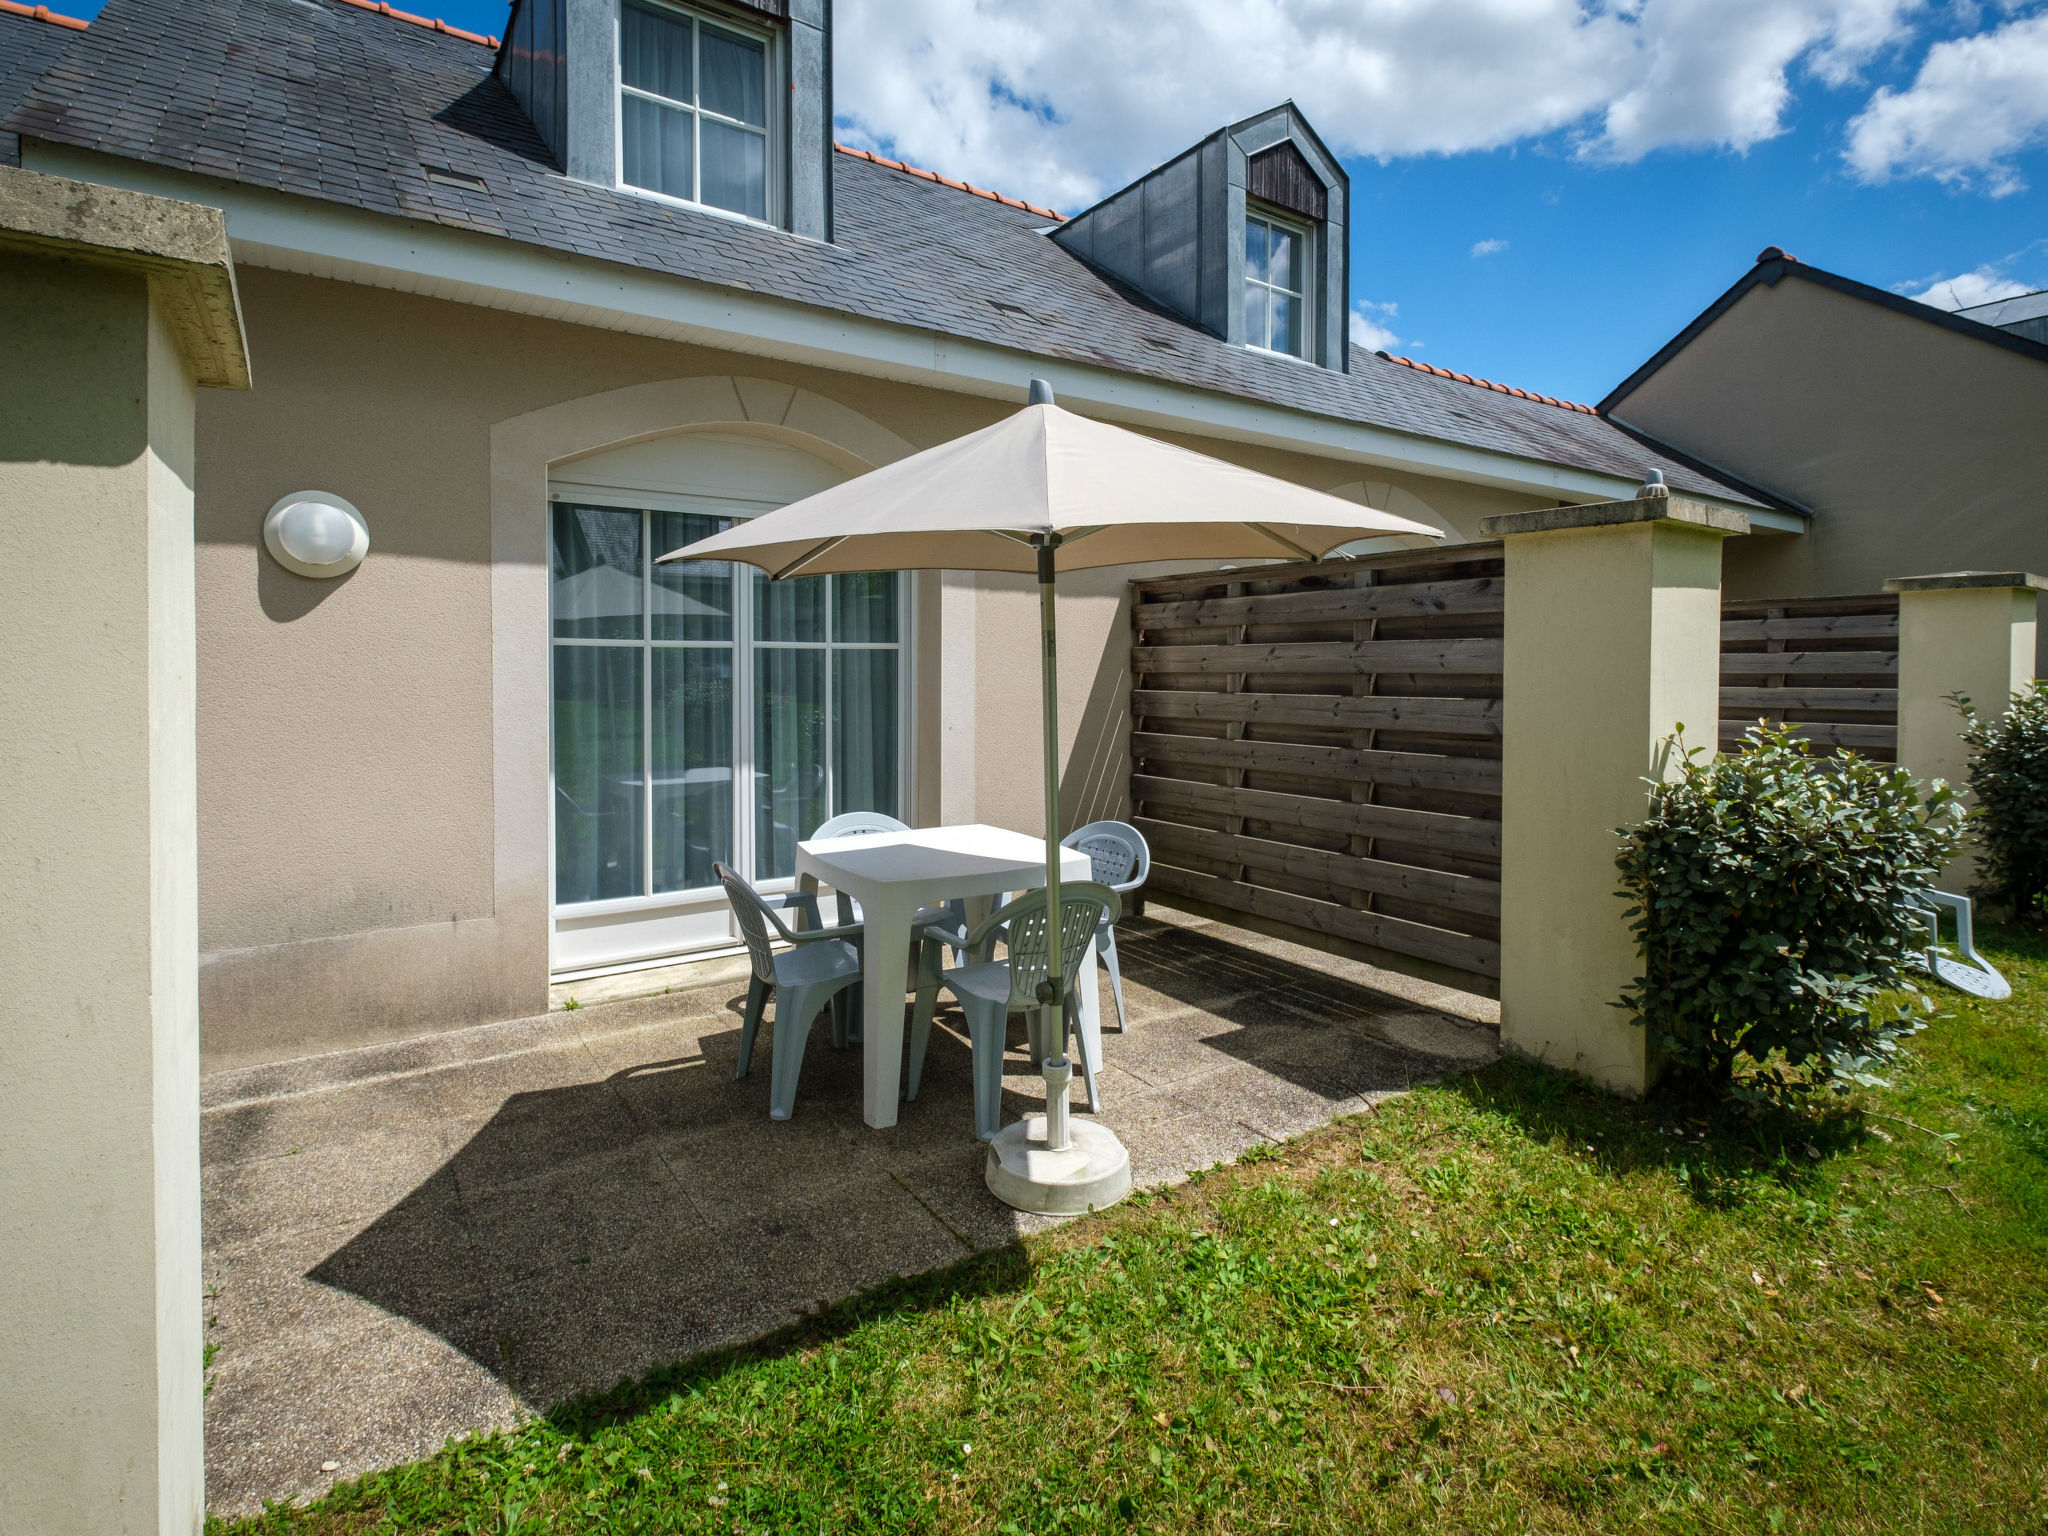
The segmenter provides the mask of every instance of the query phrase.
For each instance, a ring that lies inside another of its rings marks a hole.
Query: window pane
[[[1298,238],[1296,234],[1276,227],[1271,229],[1269,238],[1268,279],[1274,286],[1282,289],[1299,290],[1296,261]]]
[[[765,46],[761,41],[732,35],[708,26],[701,33],[701,107],[755,126],[765,126]]]
[[[554,743],[557,903],[570,903],[642,895],[641,694],[641,650],[637,647],[565,646],[554,646]]]
[[[825,819],[825,651],[808,649],[765,649],[755,652],[755,791],[757,797],[755,879],[770,879],[794,874],[795,845]]]
[[[834,748],[833,755],[835,813],[860,810],[897,815],[897,652],[893,650],[834,650],[833,657]]]
[[[826,591],[824,578],[804,577],[772,582],[756,571],[754,582],[757,639],[773,641],[820,642],[825,640],[825,613]]]
[[[1266,278],[1268,226],[1258,220],[1248,218],[1246,222],[1246,249],[1245,270],[1248,279],[1263,282]]]
[[[641,514],[637,511],[556,504],[552,511],[553,533],[551,558],[553,634],[566,638],[637,639],[641,631]]]
[[[713,886],[712,861],[730,862],[733,797],[732,651],[722,648],[660,648],[652,651],[652,717],[653,889],[660,893]]]
[[[706,119],[702,126],[703,175],[700,199],[703,203],[760,219],[766,218],[766,136]]]
[[[899,580],[893,571],[836,575],[832,577],[833,640],[843,642],[893,642],[897,640],[897,599]]]
[[[651,569],[653,582],[649,595],[652,638],[658,640],[725,641],[732,639],[733,567],[726,562],[684,562],[667,565],[654,564]],[[727,529],[732,521],[701,514],[658,512],[652,513],[652,554],[656,558]]]
[[[689,21],[629,3],[623,8],[621,42],[621,76],[624,84],[686,103],[693,102],[691,59],[691,27]]]
[[[628,184],[684,199],[693,199],[691,137],[693,114],[651,102],[642,97],[622,95],[624,178]]]
[[[1276,292],[1272,296],[1272,350],[1301,355],[1300,314],[1301,300],[1292,296]]]
[[[1262,347],[1268,346],[1268,320],[1269,290],[1247,281],[1244,291],[1244,340],[1247,345]]]

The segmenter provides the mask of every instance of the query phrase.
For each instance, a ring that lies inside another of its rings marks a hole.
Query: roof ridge
[[[915,166],[835,141],[834,148],[837,152],[907,174],[917,178],[942,184],[961,191],[1058,221],[1064,221],[1056,211]],[[365,0],[349,0],[349,3],[363,4]]]
[[[1592,406],[1532,392],[1446,369],[1380,349],[1375,355],[1390,362],[1429,374],[1543,404],[1580,413],[1597,416],[1599,412]]]
[[[0,0],[0,12],[40,21],[72,30],[83,31],[88,29],[89,24],[86,20],[51,11],[47,6],[39,4],[33,6],[20,3],[15,0]]]
[[[437,18],[430,18],[395,9],[391,5],[374,0],[341,0],[346,4],[476,44],[496,49],[500,47],[500,39],[494,35],[480,34],[450,25]],[[8,4],[13,8],[9,0],[0,0],[0,4]]]

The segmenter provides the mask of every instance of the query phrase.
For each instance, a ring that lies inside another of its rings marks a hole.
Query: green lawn
[[[1949,992],[1893,1092],[1867,1094],[1805,1122],[1696,1118],[1669,1102],[1622,1106],[1515,1063],[1435,1088],[1010,1251],[868,1297],[760,1345],[681,1368],[521,1429],[340,1488],[319,1504],[212,1532],[522,1532],[1587,1531],[2048,1531],[2048,941],[1994,930],[1987,949],[2019,988],[2010,1004],[1978,1004]]]

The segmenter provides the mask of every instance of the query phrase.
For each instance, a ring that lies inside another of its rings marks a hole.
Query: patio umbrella
[[[772,578],[911,569],[998,571],[1036,575],[1040,594],[1048,904],[1056,920],[1060,909],[1055,584],[1059,572],[1170,559],[1247,561],[1321,558],[1345,543],[1380,535],[1441,538],[1439,530],[1068,412],[1054,404],[1049,384],[1033,379],[1026,408],[994,425],[895,462],[659,558],[734,561],[758,566]],[[1128,1186],[1128,1159],[1112,1134],[1099,1124],[1069,1125],[1065,1108],[1070,1070],[1063,1052],[1046,1060],[1047,1108],[1043,1139],[1030,1136],[1030,1122],[1005,1128],[989,1150],[990,1184],[1008,1202],[1043,1211],[1073,1204],[1077,1191],[1117,1198]],[[1053,946],[1050,998],[1056,1015],[1063,988],[1057,944]],[[1054,1020],[1046,1039],[1064,1038]]]

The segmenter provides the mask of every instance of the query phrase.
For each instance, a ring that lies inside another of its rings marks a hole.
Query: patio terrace
[[[810,1309],[1007,1244],[1046,1222],[1004,1208],[986,1192],[958,1012],[940,1014],[920,1099],[886,1132],[861,1123],[859,1051],[834,1052],[824,1027],[812,1030],[794,1121],[767,1118],[766,1030],[751,1078],[732,1079],[745,977],[736,963],[619,978],[610,991],[675,988],[605,1001],[590,983],[572,988],[584,1005],[536,1019],[216,1076],[205,1082],[203,1165],[208,1341],[217,1346],[207,1425],[209,1509],[229,1516],[437,1450],[447,1438],[503,1425],[650,1368],[760,1336]],[[1172,1182],[1263,1141],[1287,1138],[1412,1084],[1491,1061],[1497,1049],[1491,1003],[1239,930],[1158,910],[1119,928],[1132,1030],[1105,1034],[1104,1118],[1127,1142],[1141,1187]],[[1018,1051],[1006,1068],[1005,1119],[1038,1105],[1040,1078]]]

